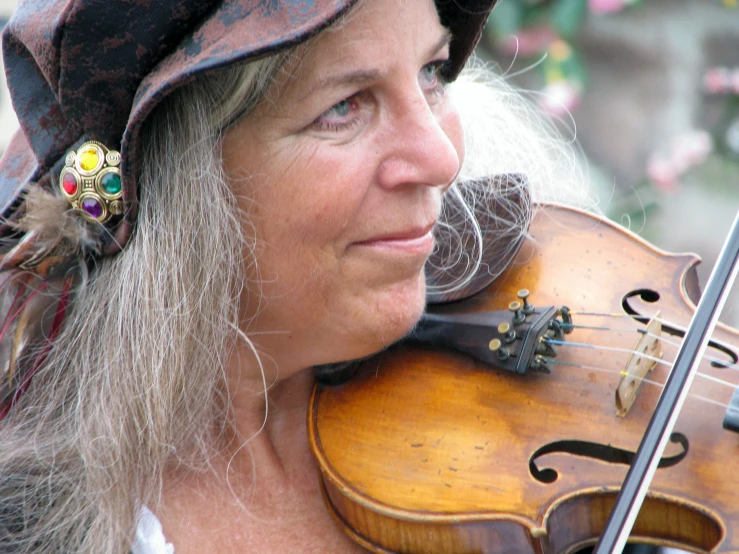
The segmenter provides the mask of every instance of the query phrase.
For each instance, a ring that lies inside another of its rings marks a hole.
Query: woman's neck
[[[210,464],[211,471],[175,476],[168,480],[162,504],[152,508],[162,521],[167,539],[174,543],[177,554],[206,551],[229,552],[255,551],[262,552],[350,553],[365,552],[348,538],[324,506],[320,486],[319,470],[310,450],[306,429],[307,410],[313,383],[313,369],[299,371],[284,379],[274,379],[265,389],[260,374],[255,380],[250,369],[242,366],[229,382],[231,432],[230,439]]]

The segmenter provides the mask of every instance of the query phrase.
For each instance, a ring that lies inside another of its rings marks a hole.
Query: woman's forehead
[[[326,85],[345,76],[349,79],[359,76],[364,72],[381,71],[403,56],[422,57],[432,55],[449,40],[449,32],[441,25],[433,0],[366,0],[353,9],[338,23],[314,39],[300,46],[287,62],[284,72],[296,86],[307,88]]]

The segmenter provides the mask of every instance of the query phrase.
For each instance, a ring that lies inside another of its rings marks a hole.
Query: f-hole
[[[626,294],[622,299],[622,307],[625,312],[634,317],[634,319],[646,325],[649,322],[650,318],[642,314],[632,306],[630,302],[632,298],[639,297],[644,303],[657,303],[660,299],[660,295],[657,291],[650,289],[637,289]],[[709,339],[708,347],[714,349],[714,353],[712,357],[719,358],[727,357],[728,361],[724,362],[716,360],[710,362],[711,366],[718,368],[727,368],[739,362],[739,356],[732,350],[726,346]],[[670,335],[682,338],[685,334],[685,331],[673,326],[663,320],[662,325],[662,331]]]
[[[614,447],[609,445],[579,440],[561,440],[546,444],[536,450],[529,459],[529,473],[539,482],[547,484],[555,482],[559,475],[553,468],[540,469],[536,463],[538,458],[548,454],[557,453],[562,453],[589,458],[610,463],[630,465],[634,459],[635,453],[631,451]],[[667,468],[675,465],[684,459],[688,452],[689,444],[687,437],[681,433],[675,432],[670,435],[670,442],[682,445],[682,451],[672,456],[663,456],[658,465],[658,468]]]

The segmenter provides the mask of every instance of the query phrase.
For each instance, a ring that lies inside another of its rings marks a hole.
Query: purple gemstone
[[[96,219],[100,218],[103,214],[103,207],[99,201],[91,197],[87,197],[82,200],[81,206],[84,211],[91,217]]]

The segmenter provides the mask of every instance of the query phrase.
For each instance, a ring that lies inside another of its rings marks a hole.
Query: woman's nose
[[[385,156],[380,164],[378,178],[380,186],[387,188],[409,185],[448,186],[456,176],[461,166],[464,153],[462,128],[457,113],[448,103],[440,106],[430,106],[424,96],[405,103],[398,107],[398,112],[391,117],[394,122],[388,130],[383,147]]]

